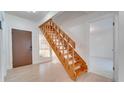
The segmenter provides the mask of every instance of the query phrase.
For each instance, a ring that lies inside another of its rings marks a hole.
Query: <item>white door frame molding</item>
[[[118,13],[114,13],[116,14],[113,16],[114,23],[113,32],[114,30],[113,37],[113,42],[114,40],[113,45],[113,49],[114,47],[113,54],[113,73],[114,71],[113,76],[113,81],[116,81],[114,82],[118,81],[118,75],[119,77],[118,72],[119,69],[118,62],[119,48],[118,44],[119,46],[119,18]]]

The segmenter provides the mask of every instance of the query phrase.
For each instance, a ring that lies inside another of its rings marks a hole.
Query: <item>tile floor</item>
[[[97,57],[90,57],[90,65],[89,63],[90,67],[90,70],[95,73],[101,75],[112,79],[113,77],[113,63],[112,59],[105,58]]]
[[[6,82],[72,82],[72,81],[69,77],[67,73],[65,71],[63,67],[60,63],[56,63],[48,62],[49,63],[39,64],[24,66],[20,67],[12,69],[13,70],[8,70],[8,73],[6,78],[5,79]],[[77,82],[111,82],[112,80],[108,78],[92,73],[89,72],[85,74],[80,76],[77,80]]]

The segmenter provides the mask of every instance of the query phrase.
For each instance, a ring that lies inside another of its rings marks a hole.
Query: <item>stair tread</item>
[[[64,55],[65,57],[70,56],[72,55],[68,53],[64,53]]]
[[[79,67],[80,67],[84,64],[80,61],[78,62],[74,61],[74,66],[72,62],[69,62],[69,66],[70,64],[73,68],[73,65],[75,70],[79,69]]]
[[[80,59],[74,58],[74,63],[78,62],[79,60],[80,62]],[[71,55],[69,58],[69,62],[72,61],[73,61],[73,57]],[[67,55],[64,57],[67,58]],[[71,62],[71,64],[72,64],[72,63]]]
[[[87,70],[81,67],[82,68],[80,68],[76,70],[75,71],[77,76],[80,76],[82,72],[83,73],[87,71]]]
[[[83,65],[84,64],[80,61],[76,62],[75,65],[74,63],[75,67]]]
[[[67,50],[65,48],[63,49],[63,48],[59,50]]]
[[[65,46],[63,45],[56,45],[59,46]]]
[[[70,56],[69,61],[74,59],[71,57]]]

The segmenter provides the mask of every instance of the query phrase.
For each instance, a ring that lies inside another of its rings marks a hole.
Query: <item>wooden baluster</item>
[[[53,35],[52,30],[51,19],[49,23],[50,27],[51,37],[52,40],[53,38],[52,33]]]
[[[72,61],[73,71],[75,74],[74,67],[74,60],[75,62],[74,53],[74,49],[72,49]]]
[[[53,32],[51,30],[51,22],[49,22],[49,31]]]
[[[39,29],[44,33],[44,31],[43,26]]]
[[[45,30],[44,30],[46,34],[46,25],[44,26]]]
[[[46,23],[47,30],[48,32],[48,25]]]
[[[57,39],[58,40],[58,37],[57,26],[55,26],[56,36],[57,34]],[[58,45],[58,41],[57,42]]]
[[[63,38],[62,32],[61,30],[60,34]]]
[[[58,35],[59,43],[58,44],[60,48],[61,36],[60,38],[59,28],[58,31]]]
[[[57,28],[58,33],[57,31],[58,35],[59,44],[58,42],[59,46],[61,41],[60,37],[61,39],[60,34],[60,30],[61,29]]]
[[[46,26],[46,32],[48,35],[47,27],[47,23]]]
[[[53,23],[51,22],[52,32],[53,30]]]
[[[47,25],[45,23],[45,29],[46,35],[48,38],[47,29]]]
[[[54,43],[56,46],[56,41],[55,36],[56,38],[55,33],[56,33],[54,27],[54,23],[52,27],[53,27],[53,38],[55,39]]]
[[[43,31],[44,33],[43,34],[45,35],[45,26],[43,24],[42,28],[43,26]]]
[[[46,25],[45,23],[45,30],[47,30]]]
[[[50,23],[48,21],[47,26],[48,24],[48,30],[50,41],[51,43],[52,41],[51,36],[52,34],[50,28]]]
[[[46,30],[47,36],[49,39],[48,27],[47,22],[46,24]]]
[[[56,31],[58,34],[58,27],[56,25]]]
[[[67,57],[68,63],[69,63],[69,43],[67,43]],[[69,69],[69,64],[68,64],[67,66]]]
[[[49,31],[50,35],[49,33],[50,38],[50,42],[53,42],[52,35],[53,34],[51,29],[50,22],[48,23],[49,25]]]
[[[54,38],[54,24],[52,22],[51,26],[52,24],[52,29],[53,33],[52,37]],[[54,40],[53,43],[55,44]]]
[[[47,23],[48,27],[48,32],[50,32],[49,26],[49,22]]]
[[[59,32],[58,34],[58,38],[60,42],[58,42],[59,47],[58,48],[60,53],[61,42],[61,38]]]
[[[44,33],[46,36],[46,25],[44,25]]]
[[[59,36],[59,35],[57,31],[56,30],[57,41],[57,45],[56,43],[57,47],[59,44],[59,40],[58,42]]]
[[[60,28],[59,30],[59,36],[60,34]]]
[[[47,24],[45,22],[45,30],[47,30]]]
[[[50,22],[50,31],[52,31],[51,28],[51,19]]]
[[[63,38],[63,54],[64,54],[65,42]]]
[[[43,33],[44,35],[44,26],[40,27],[43,28],[41,30]]]
[[[54,32],[55,36],[54,34],[54,39],[56,36],[55,37],[56,34],[54,26],[55,26],[55,25],[53,23]],[[55,45],[56,43],[56,38],[55,40]]]
[[[55,43],[57,46],[57,34],[55,32]]]
[[[49,30],[51,34],[50,35],[52,34],[50,23],[49,21]]]

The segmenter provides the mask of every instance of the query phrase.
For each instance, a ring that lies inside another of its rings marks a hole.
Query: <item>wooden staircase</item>
[[[49,20],[40,26],[39,27],[43,33],[45,37],[49,44],[52,48],[59,59],[60,61],[63,65],[66,71],[72,80],[76,80],[78,76],[80,76],[82,73],[87,72],[87,67],[86,63],[78,54],[75,49],[75,42],[65,33],[61,30],[59,26],[57,26],[55,22],[54,23],[52,19],[51,19]]]

